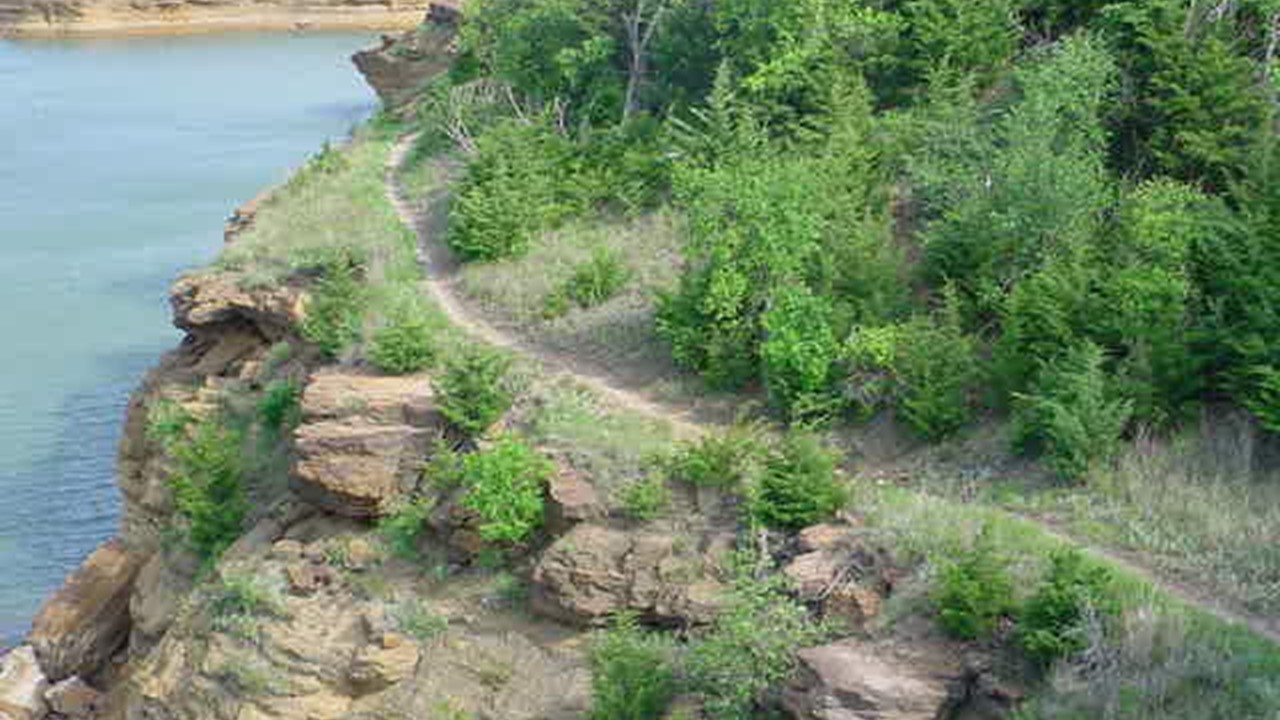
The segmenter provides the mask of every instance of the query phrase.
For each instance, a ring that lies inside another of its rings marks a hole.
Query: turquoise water
[[[21,635],[38,603],[89,550],[115,530],[119,503],[113,479],[115,450],[128,395],[146,369],[180,337],[170,325],[166,289],[179,270],[209,261],[219,248],[223,220],[235,205],[284,175],[328,138],[339,137],[373,109],[374,99],[346,58],[373,38],[366,34],[242,34],[173,38],[81,41],[0,41],[0,648]]]

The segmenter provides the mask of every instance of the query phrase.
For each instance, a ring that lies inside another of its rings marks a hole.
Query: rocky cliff
[[[115,34],[158,34],[230,29],[384,29],[413,27],[422,21],[427,8],[425,0],[272,0],[265,2],[250,0],[0,0],[0,36],[41,36]]]

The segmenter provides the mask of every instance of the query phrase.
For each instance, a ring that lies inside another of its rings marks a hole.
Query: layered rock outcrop
[[[353,62],[386,107],[395,109],[415,98],[425,82],[433,76],[447,69],[453,58],[453,43],[458,17],[457,5],[452,3],[432,3],[428,11],[426,22],[418,28],[396,35],[384,35],[378,46],[357,52],[352,57]]]
[[[57,682],[76,675],[90,676],[106,664],[125,644],[129,636],[130,624],[129,603],[135,577],[141,564],[139,556],[127,550],[122,542],[113,538],[96,549],[67,579],[63,586],[43,604],[35,619],[27,640],[34,649],[44,673],[51,680]]]
[[[235,29],[386,29],[415,27],[423,18],[428,6],[424,0],[272,0],[268,2],[254,2],[250,0],[0,0],[0,36],[49,36],[95,34],[163,34]]]
[[[446,424],[434,407],[431,385],[426,376],[382,377],[329,369],[313,376],[302,398],[302,422],[295,432],[296,459],[293,470],[294,486],[300,496],[326,511],[350,517],[371,518],[389,514],[419,482],[423,464],[432,440],[442,433]]]

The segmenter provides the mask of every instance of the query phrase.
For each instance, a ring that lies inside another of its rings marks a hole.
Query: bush
[[[847,501],[847,490],[838,483],[835,473],[836,455],[822,445],[818,438],[808,432],[793,430],[781,441],[780,446],[771,450],[765,461],[763,470],[756,486],[750,489],[749,511],[754,520],[770,527],[786,529],[798,529],[830,516]]]
[[[225,427],[215,419],[205,419],[196,423],[189,431],[167,443],[166,450],[174,464],[169,480],[178,513],[187,521],[187,535],[193,547],[202,559],[210,563],[239,537],[249,508],[243,485],[242,434]]]
[[[903,326],[894,352],[894,373],[896,381],[896,406],[899,417],[920,436],[929,440],[938,440],[957,432],[972,416],[972,396],[981,377],[972,339],[962,330],[955,300],[951,299],[938,319],[918,317]]]
[[[377,531],[392,554],[405,560],[416,560],[419,556],[418,541],[424,529],[426,520],[432,508],[432,503],[421,499],[408,502],[396,509],[390,514],[380,519],[377,525]]]
[[[671,649],[655,636],[643,632],[632,615],[621,615],[615,619],[611,628],[596,635],[590,649],[593,703],[589,718],[593,720],[660,720],[675,693],[676,683],[668,658]]]
[[[673,454],[668,463],[671,475],[677,479],[702,487],[735,488],[743,486],[754,473],[763,441],[760,431],[751,426],[737,425],[722,432],[708,433],[696,441],[683,443]]]
[[[956,297],[949,293],[946,304],[937,317],[917,316],[905,324],[855,329],[844,349],[849,375],[844,393],[859,414],[866,416],[891,403],[899,419],[924,439],[939,440],[959,430],[971,417],[974,394],[981,378],[972,338],[962,330]]]
[[[630,272],[616,252],[601,248],[594,251],[591,259],[576,266],[572,274],[560,291],[564,297],[583,308],[589,308],[603,303],[615,296],[623,288],[630,278]]]
[[[670,501],[670,492],[663,477],[653,474],[642,479],[636,480],[624,486],[620,492],[620,498],[626,513],[637,520],[646,521],[658,516],[667,506]]]
[[[465,456],[462,460],[461,477],[466,491],[462,505],[478,514],[482,521],[478,531],[483,539],[490,542],[520,542],[539,526],[543,519],[543,487],[553,468],[548,460],[514,436],[506,435],[497,440],[491,448]]]
[[[449,622],[447,618],[433,611],[419,600],[414,599],[398,604],[393,613],[393,619],[397,628],[422,643],[427,643],[447,630]]]
[[[739,720],[752,717],[756,707],[767,703],[769,691],[776,688],[789,678],[795,667],[794,650],[819,642],[827,631],[812,621],[806,608],[787,594],[783,585],[776,577],[759,581],[744,575],[737,580],[727,608],[718,615],[709,631],[694,640],[688,652],[686,671],[689,688],[702,696],[706,716],[712,720]]]
[[[442,375],[433,381],[442,415],[456,428],[469,436],[479,435],[493,425],[510,407],[514,399],[508,376],[510,361],[506,356],[479,348],[468,348],[458,357],[447,362]]]
[[[1079,550],[1059,550],[1051,555],[1049,571],[1036,593],[1027,601],[1019,617],[1019,633],[1023,648],[1032,659],[1046,666],[1055,660],[1083,650],[1086,646],[1083,624],[1090,612],[1105,616],[1118,612],[1117,602],[1111,589],[1112,577],[1106,568],[1089,562]]]
[[[829,301],[802,288],[785,287],[774,294],[769,310],[764,313],[761,323],[766,336],[760,347],[763,377],[772,400],[792,420],[825,417],[834,407],[834,396],[832,392],[832,369],[840,348],[831,325],[832,309]]]
[[[450,217],[448,244],[466,261],[490,261],[519,256],[526,253],[534,232],[555,225],[584,208],[580,199],[575,197],[566,175],[572,164],[573,147],[568,141],[543,125],[509,121],[497,124],[478,139],[477,150],[468,163],[465,177],[460,183]]]
[[[409,374],[425,369],[434,361],[435,351],[429,326],[425,321],[417,318],[400,318],[390,324],[380,328],[374,333],[369,351],[370,358],[375,366],[383,372],[395,375]]]
[[[294,425],[298,421],[299,407],[299,389],[297,383],[291,380],[276,380],[267,385],[258,404],[258,415],[263,426],[275,431]]]
[[[1132,404],[1126,400],[1112,399],[1103,367],[1103,353],[1096,345],[1086,342],[1067,352],[1061,359],[1044,364],[1029,393],[1016,395],[1013,434],[1015,448],[1024,453],[1042,454],[1056,473],[1065,480],[1080,480],[1100,463],[1114,458],[1119,446],[1119,439],[1130,417]]]
[[[1005,569],[1005,560],[997,554],[990,533],[990,526],[984,526],[973,546],[957,558],[941,565],[932,593],[932,599],[938,611],[939,622],[948,633],[961,639],[975,639],[990,635],[1001,618],[1012,615],[1015,609],[1013,585]]]
[[[314,284],[305,307],[305,316],[301,324],[302,335],[320,349],[326,356],[336,357],[350,344],[360,339],[366,298],[365,293],[357,277],[357,269],[346,259],[328,262],[324,267],[322,275]]]

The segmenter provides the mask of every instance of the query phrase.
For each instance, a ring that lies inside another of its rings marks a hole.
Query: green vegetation
[[[148,436],[161,443],[172,463],[168,483],[173,492],[176,508],[185,523],[184,532],[192,547],[205,562],[212,562],[241,535],[250,504],[245,493],[242,451],[244,440],[242,433],[225,425],[217,417],[198,419],[192,417],[174,403],[159,403],[149,411]]]
[[[622,506],[627,515],[637,520],[644,521],[650,520],[660,515],[670,502],[670,493],[665,480],[660,474],[651,473],[640,479],[635,480],[621,488],[619,494]]]
[[[836,475],[836,454],[823,446],[818,438],[804,431],[793,430],[769,451],[758,479],[749,489],[749,512],[753,520],[770,527],[796,530],[827,518],[845,503],[848,495]]]
[[[707,717],[713,720],[736,720],[753,716],[755,707],[770,705],[769,693],[776,690],[790,675],[795,665],[793,650],[819,642],[828,631],[812,621],[806,608],[787,595],[777,578],[760,580],[744,575],[738,579],[727,609],[717,616],[710,630],[697,637],[689,650],[684,670],[689,688],[701,696]]]
[[[599,247],[590,259],[575,266],[571,274],[564,284],[544,298],[544,314],[551,318],[565,314],[572,304],[582,308],[590,308],[604,303],[619,293],[630,278],[630,273],[617,253]]]
[[[276,432],[289,429],[299,421],[299,388],[296,382],[289,380],[274,380],[265,387],[257,408],[260,421],[262,425]]]
[[[518,543],[539,527],[543,520],[543,487],[553,468],[551,462],[513,435],[503,435],[488,448],[464,456],[461,461],[460,480],[466,490],[462,503],[481,517],[479,533],[487,542]]]
[[[436,353],[432,338],[431,328],[424,319],[417,317],[401,317],[375,331],[372,337],[369,352],[370,359],[378,369],[389,374],[402,375],[424,370],[434,362]]]
[[[392,613],[392,618],[397,628],[402,632],[425,644],[436,638],[447,630],[449,622],[447,618],[433,611],[420,600],[414,599],[397,604]]]
[[[594,720],[660,720],[676,691],[675,677],[671,667],[672,648],[657,635],[641,630],[634,617],[624,615],[614,619],[612,626],[595,637],[590,650],[593,701],[590,717]]]
[[[506,356],[493,351],[477,347],[465,348],[457,357],[447,360],[442,373],[433,380],[441,414],[455,427],[469,436],[480,435],[496,423],[510,407],[515,398],[509,373],[511,362]]]
[[[212,588],[208,605],[216,629],[242,635],[246,634],[260,618],[288,618],[288,613],[278,589],[267,584],[265,580],[247,571],[223,571]]]
[[[738,424],[720,432],[708,433],[697,440],[684,443],[676,448],[668,462],[669,472],[677,479],[702,487],[715,487],[729,489],[739,489],[746,486],[758,472],[759,461],[764,440],[764,434],[761,428],[745,424]]]
[[[1045,664],[1084,650],[1088,644],[1086,620],[1096,620],[1090,613],[1103,616],[1115,613],[1115,601],[1109,596],[1110,574],[1107,568],[1088,564],[1079,550],[1060,550],[1050,554],[1050,566],[1042,585],[1023,607],[1018,621],[1022,645],[1031,658]]]
[[[425,522],[432,508],[432,503],[418,498],[407,502],[377,522],[377,530],[387,548],[397,557],[410,561],[419,559],[418,541],[425,527]]]
[[[958,558],[944,562],[938,570],[933,593],[933,600],[938,610],[938,621],[946,631],[959,638],[974,639],[991,635],[1001,619],[1012,615],[1015,608],[1013,586],[1001,559],[993,548],[989,528],[982,528],[972,547],[961,553]]]

